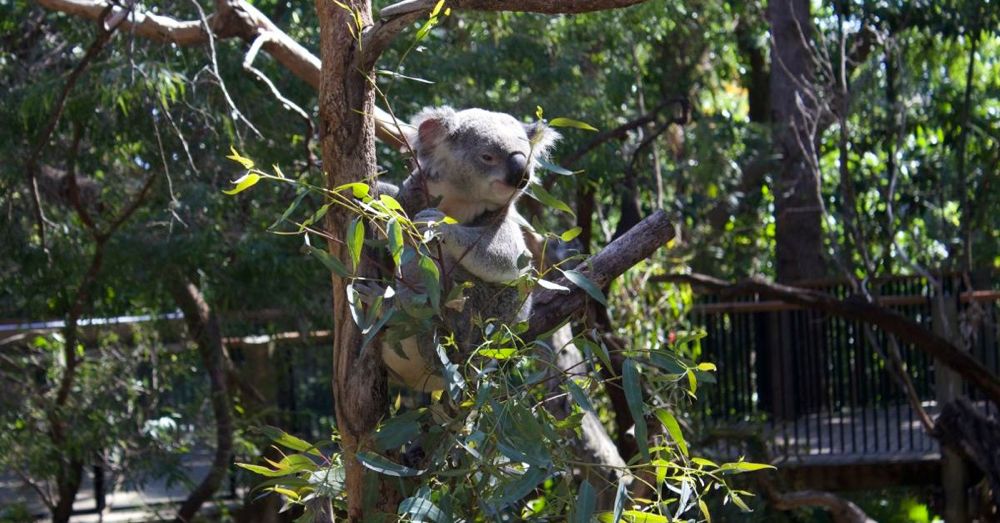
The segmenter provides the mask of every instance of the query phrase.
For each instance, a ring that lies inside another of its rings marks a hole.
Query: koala
[[[445,107],[423,109],[411,122],[416,129],[406,136],[417,166],[399,187],[379,182],[380,192],[394,196],[414,223],[435,233],[430,252],[441,254],[439,270],[445,292],[456,285],[465,285],[463,305],[443,307],[438,324],[453,335],[462,358],[484,338],[476,326],[483,320],[492,319],[509,324],[526,319],[530,312],[530,297],[525,297],[511,283],[519,278],[530,256],[522,232],[525,222],[514,209],[514,204],[532,178],[538,158],[546,155],[560,135],[541,123],[523,124],[510,115],[478,109],[457,110]],[[382,343],[382,357],[391,378],[412,389],[427,392],[446,388],[431,329],[402,339]],[[397,300],[402,301],[419,292],[407,288],[417,279],[415,264],[403,262],[400,272],[403,282],[397,282]],[[458,223],[444,223],[445,216],[453,218]]]

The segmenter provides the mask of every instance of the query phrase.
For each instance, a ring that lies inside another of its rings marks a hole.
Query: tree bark
[[[176,275],[169,285],[171,294],[182,312],[190,335],[197,345],[199,354],[210,381],[211,401],[216,427],[216,449],[210,470],[194,490],[190,492],[178,511],[175,521],[179,523],[191,521],[204,503],[214,495],[224,480],[232,459],[233,437],[233,424],[231,400],[227,383],[227,369],[222,337],[218,319],[205,300],[199,289],[185,277]]]
[[[945,405],[935,424],[934,436],[943,444],[955,449],[971,463],[985,474],[990,486],[993,504],[1000,508],[1000,424],[994,419],[987,418],[966,399],[960,398]]]
[[[350,182],[366,182],[373,186],[376,172],[375,153],[374,99],[372,67],[362,64],[358,42],[352,34],[359,35],[351,10],[358,14],[361,24],[372,25],[371,4],[369,0],[349,0],[345,3],[351,11],[328,0],[317,0],[316,7],[319,18],[322,67],[319,86],[320,136],[327,185],[331,188]],[[355,456],[368,435],[387,410],[387,392],[386,373],[374,342],[361,352],[362,340],[360,332],[353,321],[346,295],[347,280],[332,274],[334,342],[333,349],[333,391],[337,424],[341,437],[349,520],[361,521],[373,515],[364,505],[364,469]],[[326,217],[328,229],[334,238],[343,238],[350,220],[349,210],[333,205]],[[349,259],[345,244],[332,239],[328,241],[328,252],[339,260]],[[369,272],[363,267],[358,269],[361,275]],[[383,495],[385,483],[380,482],[380,490]],[[382,511],[388,504],[380,502]]]
[[[810,45],[812,30],[808,0],[774,0],[768,4],[768,17],[771,25],[772,59],[770,82],[770,98],[774,128],[773,142],[776,154],[781,158],[774,189],[775,201],[777,280],[788,283],[824,276],[822,224],[822,205],[815,143],[816,109],[811,90],[814,76],[813,57]]]

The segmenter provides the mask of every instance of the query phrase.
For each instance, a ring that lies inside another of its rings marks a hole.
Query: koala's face
[[[534,124],[523,124],[510,115],[477,109],[470,109],[456,112],[448,107],[424,110],[414,121],[418,128],[414,147],[422,170],[428,175],[428,183],[432,196],[453,202],[459,201],[493,210],[508,204],[517,198],[533,176],[536,158],[546,153],[558,136],[554,131]]]

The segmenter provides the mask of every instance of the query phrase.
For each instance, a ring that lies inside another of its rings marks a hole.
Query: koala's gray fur
[[[477,109],[457,110],[446,107],[424,109],[411,121],[417,129],[406,137],[418,165],[400,188],[384,183],[379,184],[380,191],[396,197],[412,220],[417,224],[433,223],[443,259],[440,275],[450,283],[470,282],[472,286],[464,291],[465,301],[460,310],[442,308],[444,326],[454,334],[456,343],[464,354],[483,339],[476,327],[476,320],[492,319],[509,324],[526,319],[530,311],[530,300],[509,283],[521,275],[520,259],[529,255],[521,229],[525,222],[512,206],[533,175],[537,158],[545,155],[560,135],[543,124],[523,124],[510,115]],[[403,339],[395,348],[389,343],[383,344],[382,355],[391,376],[410,388],[427,391],[444,389],[444,384],[431,332]],[[403,281],[415,272],[415,267],[401,267]],[[441,223],[445,215],[454,218],[458,224]],[[407,294],[403,288],[397,288],[397,297],[405,300]]]

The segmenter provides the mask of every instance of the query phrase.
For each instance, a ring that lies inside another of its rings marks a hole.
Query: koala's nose
[[[527,158],[522,152],[514,152],[509,155],[507,161],[507,183],[512,186],[521,189],[527,186],[529,179],[527,171]]]

